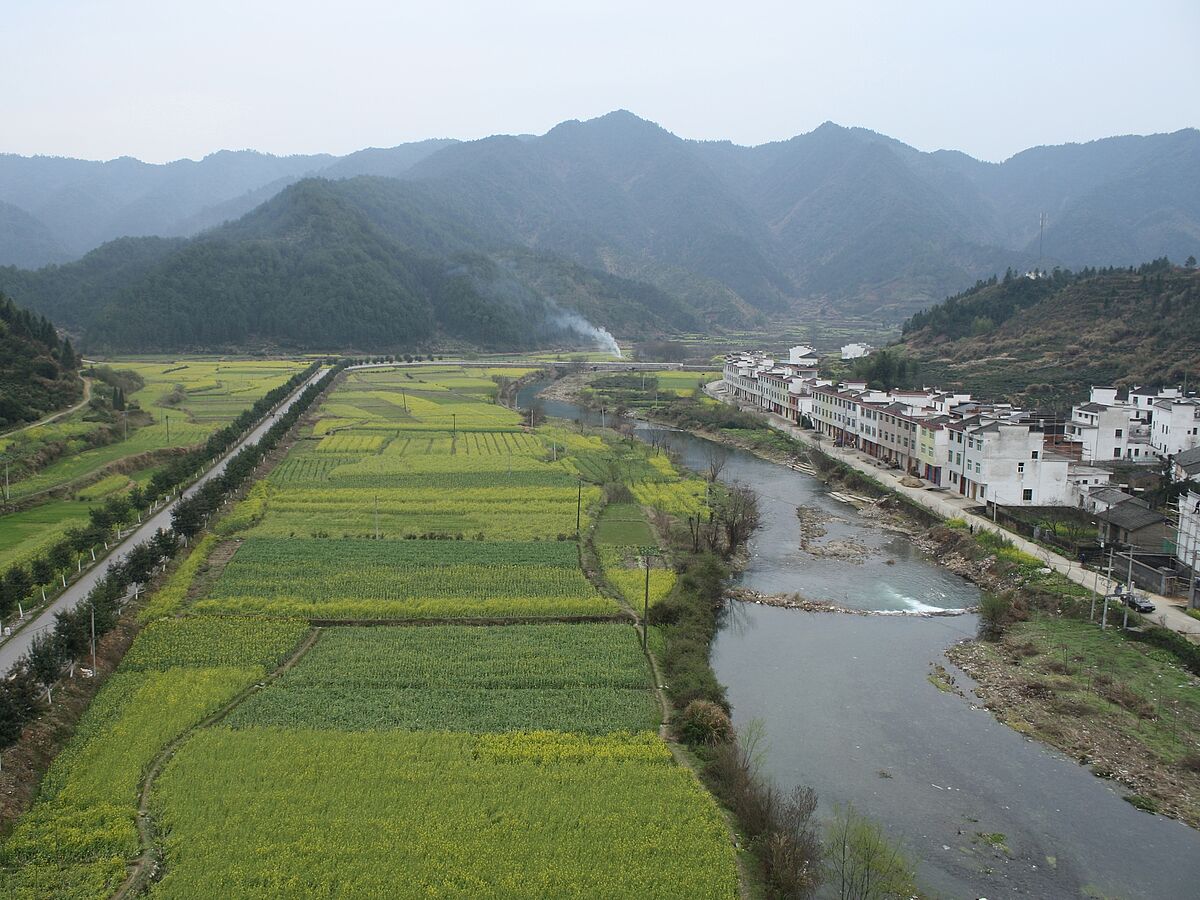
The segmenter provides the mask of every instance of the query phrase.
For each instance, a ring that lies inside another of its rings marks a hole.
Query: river
[[[975,633],[976,617],[864,616],[808,612],[735,602],[727,611],[712,649],[712,666],[727,689],[739,730],[761,723],[765,770],[783,787],[808,784],[818,792],[823,810],[848,802],[877,819],[917,858],[919,881],[928,892],[946,898],[1047,897],[1187,898],[1200,896],[1200,834],[1177,822],[1135,810],[1113,786],[1062,755],[1020,735],[974,704],[970,679],[946,660],[944,650]],[[722,480],[743,482],[759,493],[764,522],[751,542],[749,563],[740,577],[741,585],[766,593],[793,593],[858,609],[895,612],[972,607],[979,597],[976,587],[930,562],[911,542],[863,518],[853,507],[832,498],[819,480],[735,450],[721,473]],[[860,563],[801,551],[797,504],[816,510],[827,533],[818,541],[853,541],[866,551]],[[714,445],[688,433],[664,435],[690,468],[703,470]],[[967,696],[940,690],[928,678],[934,664],[945,665]],[[546,399],[547,415],[591,421],[593,416],[571,404]],[[526,386],[517,401],[526,406],[545,384]],[[638,423],[641,437],[663,431]]]

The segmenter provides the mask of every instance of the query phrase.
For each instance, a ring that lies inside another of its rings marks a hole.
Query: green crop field
[[[90,504],[72,500],[58,500],[41,504],[28,509],[0,516],[0,569],[35,556],[57,541],[69,527],[86,523]]]
[[[178,752],[161,777],[153,802],[166,836],[166,873],[151,895],[163,898],[294,897],[576,897],[737,898],[734,852],[719,813],[693,774],[675,765],[665,745],[653,733],[593,738],[557,733],[472,735],[437,732],[343,733],[338,731],[215,728],[201,733]]]
[[[336,628],[326,630],[313,650],[282,679],[241,706],[227,721],[234,727],[260,725],[365,730],[382,729],[484,731],[556,729],[597,734],[655,729],[661,717],[650,689],[649,670],[634,630],[627,625],[578,625],[393,628]]]
[[[613,603],[600,595],[581,573],[575,542],[497,542],[433,540],[394,541],[252,538],[245,541],[225,568],[209,599],[197,603],[197,610],[264,613],[331,619],[384,619],[414,617],[525,615],[600,615],[617,612]]]

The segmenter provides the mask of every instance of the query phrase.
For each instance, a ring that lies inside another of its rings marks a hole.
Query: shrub
[[[980,605],[980,637],[985,640],[996,641],[1000,639],[1010,624],[1014,621],[1011,598],[1004,595],[993,594],[989,592],[983,594]]]
[[[765,879],[775,896],[803,898],[813,895],[821,880],[820,862],[822,853],[820,837],[813,821],[818,798],[810,788],[798,787],[786,794],[763,778],[758,769],[758,739],[762,732],[752,728],[744,741],[733,740],[717,746],[705,773],[715,794],[732,810],[753,848]]]
[[[721,706],[703,699],[692,700],[676,720],[676,731],[682,740],[691,745],[714,745],[724,743],[732,739],[734,734],[731,721],[728,714]]]

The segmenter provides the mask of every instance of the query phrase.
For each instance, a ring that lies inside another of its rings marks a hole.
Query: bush
[[[989,641],[998,641],[1015,619],[1012,598],[1006,595],[1001,595],[985,592],[982,597],[980,605],[980,638]]]
[[[668,694],[677,708],[686,708],[693,700],[706,700],[728,710],[728,701],[723,687],[716,678],[709,664],[709,645],[716,631],[717,617],[723,601],[724,583],[728,570],[713,554],[701,554],[685,560],[673,593],[650,609],[650,624],[664,626],[665,645],[661,661]]]
[[[676,731],[681,740],[691,745],[715,745],[727,742],[733,738],[734,734],[732,724],[728,714],[721,706],[703,699],[692,700],[675,721]]]

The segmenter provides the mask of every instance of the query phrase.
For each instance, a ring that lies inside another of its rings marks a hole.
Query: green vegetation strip
[[[473,732],[550,729],[598,734],[654,729],[659,725],[659,712],[652,693],[648,669],[634,629],[623,625],[582,624],[486,627],[444,626],[416,628],[336,628],[325,631],[316,646],[286,675],[236,709],[226,721],[232,726],[277,725],[348,730],[399,729],[455,730]]]

